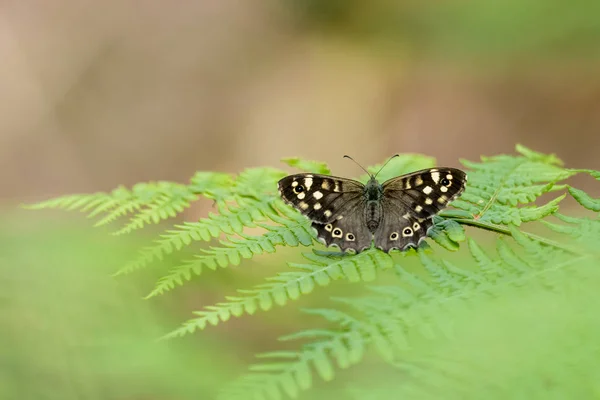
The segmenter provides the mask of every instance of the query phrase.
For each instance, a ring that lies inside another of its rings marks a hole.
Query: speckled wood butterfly
[[[390,179],[381,184],[376,179],[377,174],[371,175],[366,185],[354,180],[325,175],[303,173],[291,175],[283,178],[278,183],[279,193],[284,201],[298,210],[312,221],[312,227],[316,229],[318,239],[327,246],[334,246],[343,251],[358,253],[371,247],[373,240],[376,247],[386,252],[396,249],[405,250],[411,247],[418,247],[433,224],[433,217],[464,191],[467,180],[466,172],[453,168],[438,167],[418,171]]]

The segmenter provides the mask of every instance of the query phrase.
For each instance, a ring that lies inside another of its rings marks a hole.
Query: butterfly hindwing
[[[432,218],[422,219],[418,217],[407,207],[401,204],[396,203],[385,198],[382,203],[384,218],[374,234],[375,240],[375,247],[387,252],[394,249],[401,250],[405,250],[411,247],[417,248],[420,244],[427,236],[427,231],[433,226],[433,222]]]
[[[323,224],[331,223],[340,217],[347,217],[348,213],[357,211],[363,200],[364,185],[357,181],[332,176],[302,173],[288,176],[279,181],[278,186],[281,197],[288,204],[295,208],[312,221]]]
[[[328,247],[333,246],[337,247],[342,251],[351,251],[357,253],[371,247],[372,241],[372,234],[364,223],[363,218],[361,213],[355,213],[327,224],[312,223],[312,227],[316,229],[318,240]]]

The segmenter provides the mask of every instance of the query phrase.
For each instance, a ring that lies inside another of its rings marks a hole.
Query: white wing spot
[[[443,195],[439,197],[437,201],[438,201],[438,203],[442,204],[446,202],[447,202],[448,198],[445,196]]]
[[[326,210],[324,213],[325,217],[327,218],[331,217],[332,213],[330,210]]]
[[[444,193],[448,191],[448,187],[444,186],[441,186],[440,188],[441,192],[445,192]]]
[[[413,225],[413,230],[416,231],[420,229],[420,224],[417,222],[416,221]]]
[[[447,174],[446,177],[448,180],[452,180],[453,178],[454,177],[450,174]]]
[[[297,198],[301,200],[305,198],[305,192],[299,192],[301,193],[297,194]]]
[[[434,182],[434,183],[438,184],[440,179],[440,173],[436,170],[434,173],[432,169],[431,176],[431,177]]]
[[[326,231],[331,232],[332,230],[332,225],[330,224],[326,224],[328,225],[324,225],[326,226],[324,227]]]
[[[320,191],[316,191],[313,193],[313,197],[318,200],[322,198],[323,197],[323,193],[320,192]]]
[[[423,210],[422,206],[418,205],[415,207],[415,211],[417,212],[421,212]]]
[[[296,187],[298,184],[298,182],[297,181],[293,181],[291,185],[292,187]]]
[[[427,186],[423,189],[423,193],[427,194],[428,195],[434,190],[429,186]]]
[[[411,214],[407,213],[403,215],[402,214],[402,218],[406,219],[404,220],[408,220],[410,219],[410,215]]]
[[[343,215],[339,215],[341,216],[336,217],[336,220],[340,220],[344,218]]]
[[[429,205],[433,204],[433,200],[430,198],[426,198],[425,200],[425,204]]]
[[[313,207],[315,209],[313,210],[318,210],[322,208],[320,207],[322,207],[320,203],[316,202],[318,203],[315,203]]]
[[[423,180],[420,175],[416,177],[415,181],[415,185],[418,186],[422,185],[423,184]]]
[[[405,189],[411,189],[412,187],[410,182],[410,178],[407,178],[406,182],[405,183]]]
[[[324,180],[321,185],[321,188],[325,190],[329,190],[330,189],[330,185],[328,180]]]
[[[311,188],[313,181],[312,176],[311,174],[309,178],[307,174],[307,178],[305,179],[304,180],[304,184],[306,188],[306,190],[310,190],[310,186]]]
[[[307,210],[309,207],[309,205],[308,204],[304,202],[301,202],[297,205],[303,210]]]
[[[334,188],[334,192],[340,192],[339,183],[337,182],[335,182]]]

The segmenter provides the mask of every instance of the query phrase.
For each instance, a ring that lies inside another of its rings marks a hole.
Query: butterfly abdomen
[[[366,202],[366,206],[364,210],[364,216],[367,227],[372,234],[379,226],[383,217],[383,214],[381,200],[383,196],[383,191],[381,186],[374,177],[371,177],[366,186],[365,185],[364,196]]]
[[[376,200],[368,201],[365,210],[365,219],[367,227],[372,234],[379,226],[381,222],[383,215],[381,202]]]

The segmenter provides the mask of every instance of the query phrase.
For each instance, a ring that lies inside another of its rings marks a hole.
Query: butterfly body
[[[308,174],[294,174],[281,179],[278,184],[280,195],[285,202],[295,208],[312,221],[312,227],[316,229],[318,239],[327,246],[335,246],[344,251],[359,252],[371,247],[374,240],[376,247],[386,252],[395,249],[404,250],[410,247],[417,247],[427,235],[427,231],[433,226],[433,217],[464,190],[467,175],[462,171],[452,168],[432,168],[393,178],[381,184],[372,175],[366,185],[354,180],[326,175]]]
[[[379,225],[383,216],[382,207],[383,190],[381,186],[374,177],[371,177],[365,187],[364,197],[366,202],[365,213],[365,220],[367,227],[371,233],[374,233]]]

